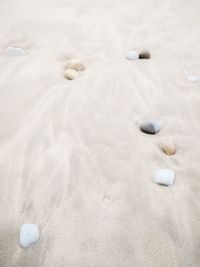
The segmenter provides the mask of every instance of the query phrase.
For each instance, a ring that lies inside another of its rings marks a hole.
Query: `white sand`
[[[200,83],[189,82],[186,77],[194,73],[200,76],[200,50],[199,17],[200,1],[196,0],[187,1],[177,0],[158,1],[154,0],[34,0],[28,1],[0,0],[0,30],[1,34],[0,55],[0,267],[7,267],[143,267],[200,267]],[[37,245],[26,250],[19,246],[19,231],[22,223],[32,223],[39,226],[41,238]],[[63,67],[69,57],[78,58],[85,63],[87,68],[75,81],[63,80]],[[174,170],[176,177],[175,185],[169,188],[154,184],[152,178],[157,168],[168,168]],[[161,132],[154,136],[145,135],[138,130],[139,122],[150,118],[160,119],[162,126]],[[129,49],[143,50],[148,48],[152,55],[152,60],[127,61],[124,56]],[[4,56],[5,48],[13,45],[18,45],[26,50],[27,56],[20,58],[8,58]],[[162,140],[169,142],[174,142],[177,147],[177,154],[172,157],[165,156],[158,147]]]

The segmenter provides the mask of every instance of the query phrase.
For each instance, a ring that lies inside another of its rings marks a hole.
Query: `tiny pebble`
[[[73,69],[77,71],[81,71],[85,70],[85,68],[84,64],[77,60],[70,60],[67,64],[67,69]]]
[[[175,177],[175,173],[172,170],[168,169],[161,169],[159,170],[155,173],[154,180],[155,183],[163,185],[170,186],[174,184]]]
[[[65,69],[64,76],[65,78],[69,80],[72,80],[78,77],[78,74],[76,70],[72,69],[67,69],[66,71]]]
[[[196,75],[188,75],[187,77],[188,81],[195,82],[199,81],[200,79],[200,77]]]
[[[37,226],[33,224],[24,224],[21,226],[20,235],[20,245],[24,248],[28,248],[35,244],[39,239],[39,231]]]
[[[176,147],[172,144],[161,144],[161,148],[163,152],[169,156],[171,156],[175,154],[176,152]]]
[[[139,58],[139,53],[138,52],[134,50],[131,50],[127,52],[126,57],[128,60],[138,60]]]
[[[160,122],[154,119],[152,119],[150,120],[145,122],[140,125],[140,130],[145,133],[150,134],[155,134],[159,132],[161,128]]]
[[[150,52],[146,51],[143,51],[139,53],[139,58],[142,59],[150,59],[151,57]]]
[[[25,52],[22,48],[16,47],[8,47],[5,51],[5,55],[8,57],[16,57],[25,56]]]

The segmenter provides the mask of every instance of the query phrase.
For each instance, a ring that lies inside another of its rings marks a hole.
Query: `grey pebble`
[[[8,47],[5,51],[5,55],[8,57],[18,57],[25,56],[25,52],[22,48],[18,47],[10,46],[12,47]]]
[[[143,122],[140,126],[140,130],[145,133],[150,134],[154,134],[158,133],[161,129],[161,127],[160,122],[154,119],[150,119],[152,120],[149,120],[145,122]]]
[[[127,52],[126,57],[128,60],[138,60],[139,58],[139,53],[138,52],[134,50],[131,50]]]
[[[24,224],[21,226],[20,233],[20,243],[21,247],[26,248],[28,248],[35,244],[39,239],[39,232],[38,227],[34,224]]]

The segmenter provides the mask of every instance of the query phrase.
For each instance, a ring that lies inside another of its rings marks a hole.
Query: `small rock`
[[[196,75],[188,75],[187,77],[188,81],[195,82],[199,81],[200,79],[200,77]]]
[[[145,133],[150,134],[155,134],[159,132],[161,128],[160,122],[156,120],[152,119],[152,120],[147,121],[141,124],[140,126],[140,130]]]
[[[155,173],[154,180],[155,183],[163,185],[170,186],[174,184],[175,177],[175,173],[172,170],[168,169],[161,169],[159,170]]]
[[[77,71],[81,71],[85,70],[85,68],[84,64],[77,60],[70,60],[67,64],[67,69],[73,69]]]
[[[171,156],[175,154],[176,152],[176,147],[172,144],[161,144],[161,148],[163,152],[169,156]]]
[[[72,69],[67,69],[66,71],[65,69],[64,76],[65,78],[69,80],[72,80],[78,77],[78,74],[76,70]]]
[[[8,47],[5,51],[5,55],[8,57],[16,57],[25,56],[25,52],[22,48],[16,47]]]
[[[150,52],[146,51],[143,51],[139,53],[139,59],[150,59],[151,57]]]
[[[139,53],[137,51],[131,50],[127,52],[126,57],[128,60],[138,60],[139,58]]]
[[[24,224],[21,226],[20,235],[20,245],[24,248],[28,248],[35,244],[39,239],[39,231],[37,226],[33,224]]]

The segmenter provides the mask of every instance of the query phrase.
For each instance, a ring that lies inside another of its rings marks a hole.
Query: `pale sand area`
[[[1,34],[0,55],[0,266],[51,267],[200,267],[200,84],[187,81],[186,74],[200,74],[200,1],[169,0],[165,1],[145,0],[78,0],[28,1],[0,0],[0,30]],[[33,223],[39,226],[41,237],[37,245],[23,250],[19,245],[19,229],[23,223]],[[77,58],[85,63],[86,69],[75,81],[63,80],[63,69],[67,59],[71,57]],[[154,184],[152,180],[154,173],[158,168],[171,168],[176,174],[175,186],[165,187]],[[138,128],[140,122],[150,118],[160,119],[162,126],[161,132],[154,136],[141,133]],[[150,60],[127,61],[124,56],[128,49],[149,49],[152,55]],[[26,49],[27,56],[19,58],[6,58],[4,52],[9,45],[18,45]],[[159,150],[159,143],[164,140],[174,142],[177,147],[177,154],[171,158],[165,155]]]

